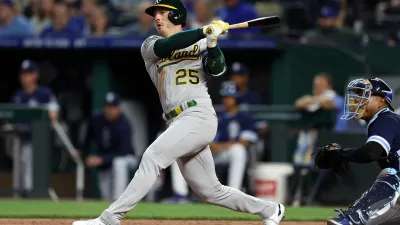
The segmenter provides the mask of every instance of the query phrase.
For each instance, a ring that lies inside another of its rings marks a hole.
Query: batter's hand
[[[220,35],[226,33],[228,28],[229,28],[229,24],[220,20],[214,20],[216,21],[212,21],[212,23],[203,27],[203,32],[207,39],[207,47],[212,48],[216,46],[217,42],[218,39]]]

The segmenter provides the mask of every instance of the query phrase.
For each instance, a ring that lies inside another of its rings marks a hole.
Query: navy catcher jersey
[[[400,116],[386,108],[381,110],[377,113],[375,115],[368,124],[367,129],[367,136],[368,138],[367,142],[373,141],[378,143],[385,149],[386,153],[382,158],[378,160],[378,164],[382,169],[389,167],[399,170],[400,169],[399,160],[397,156],[400,152]]]
[[[256,131],[255,124],[250,114],[246,112],[240,112],[235,115],[230,115],[232,114],[226,112],[222,112],[217,114],[218,118],[218,128],[216,136],[214,141],[222,142],[233,141],[244,140],[248,140],[252,142],[256,141],[258,137]]]

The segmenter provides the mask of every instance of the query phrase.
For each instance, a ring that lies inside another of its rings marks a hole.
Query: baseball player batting
[[[347,169],[348,162],[365,163],[376,162],[381,171],[373,185],[357,200],[346,210],[338,209],[339,215],[328,219],[327,225],[357,225],[361,224],[366,225],[391,225],[400,224],[400,205],[397,203],[400,192],[399,153],[400,145],[400,116],[394,113],[391,105],[392,99],[392,90],[384,81],[378,78],[372,78],[370,79],[357,79],[350,82],[348,86],[348,92],[346,96],[345,107],[345,112],[341,119],[348,120],[352,119],[357,120],[362,119],[368,122],[367,129],[367,135],[368,139],[364,145],[358,148],[351,148],[343,149],[339,144],[334,143],[321,147],[317,153],[315,161],[318,167],[326,169],[332,168],[335,173],[342,175]]]
[[[222,185],[216,176],[213,158],[209,146],[216,134],[217,128],[217,118],[206,85],[207,77],[223,75],[226,70],[224,55],[216,44],[220,35],[228,30],[229,24],[222,21],[214,21],[210,24],[198,29],[183,31],[186,21],[187,10],[180,0],[157,0],[145,12],[154,17],[156,27],[159,35],[150,36],[143,43],[141,47],[141,53],[145,62],[145,66],[159,94],[160,101],[164,112],[162,116],[169,127],[146,149],[138,169],[129,185],[120,198],[113,203],[96,219],[85,221],[76,221],[72,225],[119,225],[124,216],[136,206],[152,187],[161,171],[177,161],[182,174],[190,187],[207,203],[220,206],[241,212],[246,212],[259,215],[263,219],[264,225],[278,225],[284,215],[284,206],[278,203],[264,201],[248,195],[236,189]]]

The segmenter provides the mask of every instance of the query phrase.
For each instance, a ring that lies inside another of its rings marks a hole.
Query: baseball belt
[[[182,113],[185,109],[193,107],[197,105],[197,102],[194,100],[190,100],[192,101],[187,102],[187,107],[183,107],[182,105],[176,106],[174,109],[167,113],[163,113],[163,116],[164,120],[168,121],[169,120],[176,117],[177,116]]]

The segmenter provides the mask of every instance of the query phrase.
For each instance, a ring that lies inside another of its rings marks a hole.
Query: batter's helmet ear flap
[[[169,20],[174,24],[177,25],[181,24],[183,28],[185,25],[186,27],[186,19],[187,15],[186,14],[186,10],[181,10],[183,11],[177,10],[171,10],[168,15]]]

